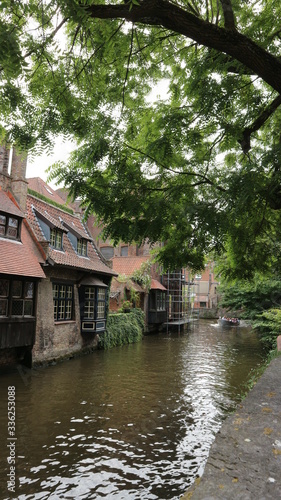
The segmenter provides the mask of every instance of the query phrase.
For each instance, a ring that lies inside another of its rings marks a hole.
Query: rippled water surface
[[[0,499],[16,498],[20,500],[47,499],[177,499],[203,471],[210,447],[225,415],[234,409],[252,369],[262,362],[261,348],[251,329],[233,328],[224,331],[207,321],[201,321],[188,333],[161,334],[145,337],[141,343],[105,351],[97,351],[90,355],[53,366],[30,371],[23,369],[1,375],[0,382],[1,407],[0,418]],[[16,494],[7,491],[8,456],[7,439],[7,388],[12,385],[16,387]]]

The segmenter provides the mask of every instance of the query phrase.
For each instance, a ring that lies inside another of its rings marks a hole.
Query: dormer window
[[[56,228],[51,228],[50,231],[50,245],[55,249],[61,250],[62,248],[62,231],[61,231]]]
[[[50,246],[54,249],[63,251],[63,233],[66,232],[59,220],[52,216],[46,211],[40,210],[36,208],[33,208],[39,224],[42,231],[46,239],[46,240],[50,242]]]
[[[85,257],[86,255],[87,257],[87,241],[83,239],[77,239],[77,254]]]
[[[11,239],[19,239],[20,237],[20,221],[17,217],[10,216],[7,214],[0,214],[0,235],[1,237],[5,237]]]

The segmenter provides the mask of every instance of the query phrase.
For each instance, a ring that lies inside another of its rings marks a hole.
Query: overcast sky
[[[32,160],[28,159],[27,164],[26,178],[39,177],[49,184],[55,190],[58,186],[55,185],[54,181],[48,182],[47,179],[48,174],[46,173],[46,169],[55,162],[62,160],[67,160],[69,154],[74,147],[72,142],[62,142],[59,138],[54,147],[53,155],[48,156],[44,154],[33,159]]]

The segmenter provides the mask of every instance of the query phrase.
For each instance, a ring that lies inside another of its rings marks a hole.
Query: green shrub
[[[110,314],[107,321],[106,331],[100,335],[99,348],[108,349],[112,347],[138,342],[142,339],[144,327],[144,313],[139,309],[131,309],[133,310],[129,313]]]
[[[281,309],[277,308],[273,308],[266,311],[259,315],[259,319],[253,322],[253,327],[258,330],[261,340],[265,345],[269,349],[276,349],[277,345],[277,338],[281,333]]]

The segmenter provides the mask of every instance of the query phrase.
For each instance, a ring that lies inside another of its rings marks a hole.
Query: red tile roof
[[[80,204],[79,200],[75,200],[73,201],[69,196],[69,190],[63,187],[56,190],[57,195],[61,197],[66,205],[74,210],[74,212],[82,214],[84,210],[83,209],[80,205]]]
[[[168,290],[158,281],[159,280],[153,279],[151,281],[151,289],[156,289],[164,291]]]
[[[47,241],[42,231],[36,214],[47,214],[46,220],[52,221],[55,227],[61,227],[67,233],[67,228],[73,227],[73,232],[82,235],[86,238],[90,239],[85,227],[78,216],[70,214],[32,195],[28,194],[27,199],[27,218],[37,240],[46,246]],[[57,265],[88,271],[94,271],[102,274],[111,275],[118,275],[113,270],[104,263],[103,258],[94,245],[93,241],[88,241],[87,250],[87,257],[78,256],[68,237],[64,233],[63,240],[63,250],[57,250],[49,247],[48,257]]]
[[[59,229],[64,232],[68,232],[67,231],[64,227],[59,218],[57,219],[56,219],[50,215],[48,210],[47,209],[43,211],[34,206],[34,211],[36,215],[37,216],[38,216],[52,228],[56,228]]]
[[[8,193],[4,192],[0,186],[0,209],[2,212],[6,212],[12,215],[24,218],[24,214],[12,200]]]
[[[72,221],[73,222],[69,223],[65,221],[63,221],[63,228],[64,232],[66,230],[72,232],[74,232],[72,233],[78,237],[76,238],[82,238],[87,240],[92,241],[92,237],[87,233],[85,228],[81,224],[81,227],[78,227],[78,225]]]
[[[117,272],[118,274],[122,274],[129,277],[135,272],[133,271],[139,270],[141,266],[143,263],[148,261],[150,257],[148,256],[135,256],[133,257],[116,257],[112,258],[113,268],[113,270]]]
[[[44,278],[45,276],[40,264],[43,263],[42,255],[37,247],[30,234],[27,227],[26,221],[23,221],[21,231],[21,241],[12,240],[7,238],[0,238],[0,273],[28,277]],[[7,193],[0,191],[0,209],[13,215],[22,216],[24,215],[22,213],[9,197]]]
[[[32,190],[62,205],[66,205],[66,201],[54,190],[49,186],[39,177],[35,177],[33,178],[29,178],[27,179],[28,183],[28,187]]]

